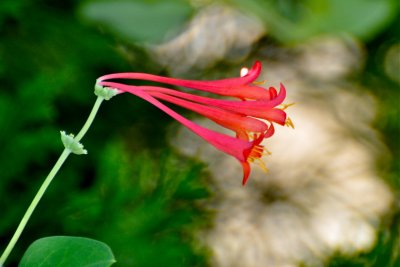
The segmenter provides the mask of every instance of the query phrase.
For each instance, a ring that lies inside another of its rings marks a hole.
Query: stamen
[[[288,116],[285,122],[285,126],[291,127],[293,130],[295,127],[292,121]]]
[[[252,156],[256,158],[261,157],[264,151],[262,148],[257,148],[259,149],[254,149],[252,152]]]
[[[253,162],[257,161],[257,165],[265,172],[269,172],[269,170],[266,166],[264,162],[261,158],[263,157],[261,156],[269,155],[272,153],[263,146],[259,145],[257,145],[253,147],[247,160],[248,160],[249,163],[253,163]]]
[[[269,170],[265,164],[261,159],[258,159],[257,165],[260,166],[261,169],[266,173],[270,172],[269,171]]]
[[[268,156],[272,154],[272,152],[271,152],[266,148],[264,147],[263,155],[267,155]]]
[[[254,81],[253,84],[258,85],[263,85],[268,81],[264,80],[262,81]]]
[[[268,156],[272,154],[269,150],[264,147],[265,146],[257,145],[259,146],[254,146],[251,152],[250,151],[249,159],[253,160],[255,159],[259,159],[263,157],[264,156]]]
[[[263,148],[254,148],[254,151],[258,153],[260,153],[264,152]]]
[[[280,105],[281,107],[282,105],[281,110],[284,110],[291,106],[295,105],[295,102],[287,104],[282,104]]]

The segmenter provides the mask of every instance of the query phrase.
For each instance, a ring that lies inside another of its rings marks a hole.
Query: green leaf
[[[158,42],[164,39],[167,34],[177,30],[189,17],[192,12],[192,9],[188,2],[176,0],[172,1],[152,1],[148,2],[135,1],[118,0],[114,1],[91,1],[81,7],[80,13],[85,20],[104,26],[110,31],[115,34],[130,41],[151,42]]]
[[[105,244],[99,241],[87,238],[79,237],[57,236],[40,239],[31,244],[25,253],[18,267],[69,267],[73,266],[88,267],[104,267],[111,266],[116,261],[110,248]]]

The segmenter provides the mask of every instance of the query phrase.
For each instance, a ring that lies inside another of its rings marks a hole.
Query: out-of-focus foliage
[[[400,44],[400,18],[398,11],[396,20],[383,32],[374,40],[368,43],[367,46],[369,53],[365,75],[363,75],[363,81],[381,101],[379,107],[379,116],[376,123],[380,130],[384,132],[385,141],[393,154],[393,171],[389,181],[397,188],[400,189],[400,156],[400,144],[399,140],[400,126],[400,81],[391,78],[392,73],[397,73],[397,78],[400,78],[400,69],[391,69],[389,73],[386,64],[390,55],[392,62],[400,62],[400,53],[394,54],[389,54],[391,50]]]
[[[373,39],[365,43],[368,54],[365,70],[360,76],[355,78],[360,80],[363,85],[370,90],[372,94],[378,98],[378,115],[375,121],[375,125],[383,134],[383,138],[390,151],[391,160],[379,162],[380,173],[391,186],[394,192],[396,200],[394,204],[392,213],[387,216],[380,231],[376,245],[369,253],[365,253],[351,258],[338,255],[332,259],[329,266],[333,267],[342,266],[360,267],[365,266],[400,266],[400,256],[399,252],[400,244],[400,146],[399,138],[400,130],[400,83],[392,77],[394,72],[397,78],[400,78],[400,68],[392,68],[389,73],[386,65],[389,53],[393,48],[400,44],[400,21],[399,10],[397,9],[395,15],[396,19],[394,20],[382,31]],[[400,53],[392,54],[391,60],[397,64],[400,62]]]
[[[91,1],[82,6],[81,11],[82,16],[94,23],[107,27],[119,36],[124,36],[128,41],[151,42],[160,42],[168,33],[171,34],[182,26],[189,16],[192,11],[192,9],[188,2],[182,0],[164,1],[135,1],[119,0],[117,1]]]
[[[298,42],[322,34],[350,34],[365,40],[370,40],[389,24],[396,15],[398,7],[397,0],[382,0],[378,1],[360,0],[328,0],[324,1],[314,0],[299,1],[293,0],[250,0],[246,1],[238,0],[226,0],[233,3],[242,9],[258,16],[266,25],[271,34],[277,39],[286,42]]]

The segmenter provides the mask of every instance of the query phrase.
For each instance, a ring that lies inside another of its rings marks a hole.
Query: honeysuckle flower
[[[185,80],[165,77],[143,73],[120,73],[110,74],[100,77],[97,81],[97,86],[101,86],[116,89],[121,93],[128,92],[147,101],[160,109],[185,126],[212,145],[223,152],[235,157],[241,164],[243,168],[243,177],[242,184],[246,185],[251,169],[249,163],[258,160],[261,166],[265,168],[261,160],[262,156],[269,153],[261,143],[265,139],[271,137],[274,133],[273,123],[292,126],[290,119],[288,119],[284,110],[288,106],[282,104],[286,96],[286,89],[281,83],[279,92],[273,87],[266,89],[257,85],[256,81],[261,71],[261,63],[257,61],[250,70],[245,69],[241,77],[210,81]],[[187,119],[170,108],[160,101],[168,102],[195,112],[236,133],[236,137],[211,130]],[[213,94],[238,98],[238,100],[219,99],[183,92],[173,89],[156,86],[137,86],[111,81],[110,80],[123,79],[144,80],[203,91]]]

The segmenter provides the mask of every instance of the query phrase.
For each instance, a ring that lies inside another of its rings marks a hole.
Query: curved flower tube
[[[279,108],[286,96],[286,89],[281,83],[279,94],[274,87],[266,89],[252,84],[260,74],[261,68],[261,63],[257,61],[244,77],[209,81],[197,81],[177,79],[142,73],[120,73],[105,75],[97,79],[97,86],[101,86],[116,89],[121,93],[128,92],[147,101],[160,109],[201,137],[216,148],[234,157],[241,163],[243,170],[243,176],[242,185],[246,184],[251,170],[250,162],[261,159],[264,154],[268,153],[260,143],[265,139],[271,137],[274,133],[273,123],[284,125],[292,122],[286,116],[285,107]],[[178,86],[182,86],[219,95],[235,97],[243,100],[234,100],[218,99],[187,93],[172,89],[156,86],[137,86],[108,81],[110,79],[126,79],[145,80]],[[182,107],[195,112],[236,133],[236,137],[214,131],[199,125],[185,118],[164,104],[160,100]]]

